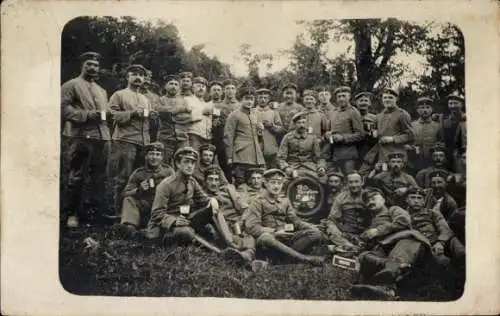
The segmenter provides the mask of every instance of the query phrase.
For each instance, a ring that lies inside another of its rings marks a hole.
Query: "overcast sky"
[[[184,46],[188,50],[194,45],[202,44],[206,45],[204,51],[210,56],[215,56],[223,62],[229,64],[233,73],[238,76],[247,75],[247,68],[240,54],[240,45],[246,43],[251,46],[250,50],[255,53],[262,53],[273,54],[274,58],[272,71],[280,70],[288,66],[290,62],[289,57],[279,52],[291,48],[297,35],[305,31],[305,27],[297,24],[294,20],[288,20],[283,18],[275,19],[268,17],[253,17],[247,20],[225,18],[211,20],[207,17],[201,15],[191,19],[176,19],[172,20],[161,19],[165,22],[175,24],[178,28]],[[408,63],[418,74],[424,70],[424,60],[420,55],[407,56],[399,55],[396,60]],[[346,52],[348,47],[353,43],[346,41],[336,42],[330,41],[327,51],[328,57],[333,57]],[[261,74],[266,71],[262,65]],[[150,21],[155,23],[156,19]]]

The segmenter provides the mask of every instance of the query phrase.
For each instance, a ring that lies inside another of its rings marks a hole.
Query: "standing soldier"
[[[165,88],[166,94],[160,98],[161,102],[156,110],[159,112],[159,124],[157,140],[163,144],[165,148],[164,159],[164,163],[173,165],[172,157],[179,145],[177,137],[178,134],[184,132],[182,129],[183,125],[182,125],[190,116],[190,110],[186,105],[184,100],[180,96],[180,88],[179,77],[176,75],[168,75],[166,79]]]
[[[406,159],[406,152],[403,145],[413,142],[414,136],[412,129],[410,115],[403,109],[397,106],[398,93],[392,89],[384,89],[382,93],[382,102],[384,106],[384,110],[377,117],[377,133],[378,141],[376,145],[365,155],[363,164],[360,169],[361,174],[367,174],[377,161],[382,162],[386,162],[389,153],[402,153]]]
[[[222,102],[223,94],[223,85],[221,82],[217,81],[212,81],[209,85],[209,92],[210,100],[214,105],[219,103]],[[219,106],[219,110],[221,108],[219,104]]]
[[[79,219],[88,215],[85,203],[90,197],[96,200],[91,204],[103,215],[106,211],[106,197],[102,194],[105,192],[106,166],[110,148],[110,133],[107,123],[107,92],[95,82],[99,72],[99,63],[101,56],[94,52],[87,52],[80,56],[82,66],[80,75],[64,83],[61,88],[61,112],[64,125],[62,133],[64,142],[69,144],[68,151],[63,153],[63,168],[69,173],[64,175],[68,180],[61,184],[66,186],[63,191],[63,215],[67,216],[67,227],[78,227]]]
[[[118,226],[125,236],[130,236],[135,234],[138,229],[145,228],[151,215],[151,209],[154,197],[156,186],[164,179],[174,174],[174,170],[168,166],[162,166],[164,147],[162,143],[156,142],[145,146],[146,155],[145,162],[145,166],[137,169],[131,175],[123,192],[123,199],[120,225]]]
[[[201,188],[199,184],[192,176],[199,157],[197,151],[189,147],[185,147],[177,150],[174,156],[175,167],[177,170],[175,174],[161,182],[156,189],[155,195],[152,207],[152,211],[147,230],[147,236],[151,239],[163,238],[163,242],[170,242],[179,240],[190,242],[196,241],[204,247],[216,253],[221,253],[220,249],[199,235],[208,224],[213,223],[213,216],[217,213],[219,206],[217,200],[208,196]]]
[[[320,140],[314,135],[307,133],[306,120],[306,113],[301,112],[294,115],[291,122],[295,128],[295,130],[288,133],[284,136],[279,149],[278,158],[278,162],[280,169],[285,171],[288,176],[294,177],[294,171],[298,171],[316,177],[321,177],[325,175],[326,162],[322,159],[320,145]]]
[[[404,146],[407,150],[409,158],[409,167],[415,170],[420,170],[430,165],[431,163],[431,149],[441,137],[441,124],[432,120],[431,117],[433,109],[432,108],[433,99],[426,97],[420,97],[417,101],[417,111],[419,118],[412,123],[412,126],[415,137],[413,145],[408,144]]]
[[[323,136],[327,129],[327,124],[328,126],[327,117],[323,113],[316,108],[316,101],[317,95],[314,90],[303,90],[303,101],[305,108],[304,112],[306,115],[307,133],[315,136],[321,140]],[[290,125],[289,128],[293,128]]]
[[[146,76],[143,84],[140,91],[144,94],[149,101],[150,107],[155,110],[160,107],[160,96],[153,91],[154,86],[154,82],[152,80],[153,75],[151,70],[146,70]],[[150,138],[153,142],[157,141],[157,137],[159,129],[159,117],[155,120],[151,120],[150,125]]]
[[[458,150],[457,145],[457,131],[459,128],[461,122],[465,122],[465,100],[463,96],[457,92],[451,94],[447,96],[448,103],[448,107],[450,111],[450,115],[443,121],[443,140],[447,149],[449,150],[451,156],[449,162],[453,170],[457,171],[458,163],[457,154]]]
[[[311,246],[322,241],[322,235],[318,228],[302,220],[297,216],[286,198],[280,198],[285,178],[285,174],[280,169],[269,169],[264,174],[266,191],[261,195],[254,199],[250,205],[248,216],[245,222],[246,229],[256,240],[258,246],[276,251],[297,260],[317,265],[323,264],[325,258],[304,254]]]
[[[186,99],[191,110],[192,120],[190,125],[189,123],[188,134],[188,138],[189,142],[188,145],[198,150],[200,146],[210,144],[212,140],[212,121],[213,107],[211,103],[205,102],[204,98],[206,91],[207,80],[202,77],[197,77],[193,79],[193,88],[195,92],[195,98],[187,97],[183,97]]]
[[[372,181],[373,186],[380,188],[386,198],[389,206],[396,205],[405,208],[405,195],[409,188],[419,187],[418,186],[414,178],[407,173],[403,171],[404,167],[404,155],[401,153],[391,153],[388,155],[389,161],[387,171],[383,171],[381,164],[377,164],[375,168],[370,173],[367,178],[367,181]]]
[[[245,182],[245,176],[248,169],[256,167],[265,167],[265,162],[259,141],[259,132],[262,132],[259,125],[262,124],[255,113],[252,109],[255,101],[254,93],[252,89],[243,89],[240,109],[234,111],[229,115],[225,124],[224,135],[224,142],[228,165],[232,166],[235,180],[235,186],[238,187]]]
[[[363,139],[364,133],[361,116],[358,110],[350,105],[350,97],[351,89],[347,86],[336,88],[334,93],[337,105],[337,110],[329,112],[330,116],[328,118],[329,125],[325,134],[325,140],[326,144],[323,149],[323,152],[326,160],[329,161],[329,169],[336,168],[339,164],[344,173],[349,173],[355,169],[356,162],[358,158],[358,154],[357,143]]]
[[[110,98],[109,105],[114,122],[113,143],[111,150],[111,154],[109,168],[109,173],[113,181],[113,203],[109,207],[114,208],[114,212],[120,212],[121,193],[129,177],[135,168],[143,150],[144,146],[150,143],[150,137],[149,133],[150,121],[157,118],[157,112],[152,110],[148,100],[139,90],[143,84],[146,73],[146,69],[141,65],[132,65],[127,68],[127,87],[114,93]]]
[[[278,138],[281,134],[283,130],[281,119],[278,112],[273,109],[269,106],[271,90],[263,88],[258,90],[257,91],[257,104],[258,106],[256,110],[259,119],[262,123],[264,128],[262,135],[263,152],[265,161],[268,168],[276,168],[277,166]]]
[[[290,83],[283,85],[282,89],[283,103],[280,104],[277,109],[280,115],[284,130],[283,132],[284,134],[294,129],[290,125],[292,117],[299,112],[302,112],[304,109],[304,107],[296,102],[297,98],[297,85]]]
[[[206,184],[204,183],[205,177],[205,171],[209,168],[220,168],[215,160],[215,151],[216,149],[214,145],[210,144],[206,144],[201,146],[199,150],[200,157],[200,161],[197,165],[193,174],[193,176],[204,189]],[[221,170],[222,175],[220,180],[223,185],[229,184]]]
[[[318,95],[319,105],[318,107],[321,112],[328,117],[328,113],[336,110],[336,106],[331,103],[331,98],[332,96],[327,86],[323,86],[317,89]]]
[[[371,92],[362,91],[358,93],[354,96],[355,103],[357,108],[361,115],[363,125],[364,133],[364,137],[362,142],[358,143],[358,148],[360,160],[362,161],[367,152],[376,144],[377,140],[377,132],[376,128],[377,122],[377,117],[374,113],[370,112],[372,109],[372,96],[373,96]]]

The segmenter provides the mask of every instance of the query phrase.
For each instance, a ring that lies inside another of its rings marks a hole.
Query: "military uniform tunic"
[[[386,172],[382,172],[376,175],[373,179],[375,186],[380,188],[384,194],[387,201],[388,205],[398,205],[402,207],[406,206],[405,205],[404,196],[400,197],[395,194],[395,190],[403,187],[408,189],[411,188],[418,187],[418,186],[414,178],[410,175],[402,171],[399,175],[394,175],[389,171]]]
[[[296,131],[292,131],[285,135],[280,146],[278,156],[278,164],[281,169],[285,169],[287,165],[292,168],[309,172],[316,173],[318,168],[325,168],[326,164],[322,158],[319,139],[315,135],[307,134],[308,133],[301,134]]]

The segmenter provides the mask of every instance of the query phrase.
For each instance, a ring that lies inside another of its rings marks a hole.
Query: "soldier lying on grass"
[[[304,254],[311,246],[322,240],[322,234],[315,226],[299,219],[289,204],[287,199],[280,196],[286,174],[278,169],[271,169],[264,172],[265,184],[265,192],[261,195],[255,198],[250,205],[248,217],[245,222],[245,226],[247,230],[257,241],[257,245],[265,249],[273,250],[297,260],[314,264],[321,265],[324,261],[323,257],[308,255]]]

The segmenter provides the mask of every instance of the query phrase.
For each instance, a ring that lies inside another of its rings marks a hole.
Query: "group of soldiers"
[[[408,274],[414,264],[423,257],[428,256],[441,264],[463,267],[465,263],[465,229],[466,147],[465,100],[458,92],[448,96],[449,117],[433,113],[433,99],[422,95],[417,101],[418,118],[412,122],[410,115],[397,105],[399,95],[395,89],[384,89],[380,95],[384,110],[378,114],[371,113],[373,94],[367,91],[353,93],[349,86],[339,86],[331,92],[329,87],[303,90],[300,101],[297,86],[290,82],[281,87],[282,103],[271,101],[272,91],[265,88],[239,87],[234,79],[210,82],[189,72],[167,76],[163,97],[151,91],[152,72],[141,65],[135,64],[127,68],[127,87],[113,93],[109,99],[105,90],[97,83],[101,56],[93,51],[80,55],[82,66],[80,75],[64,83],[61,88],[62,150],[61,204],[64,226],[70,229],[79,226],[93,215],[116,222],[111,228],[126,238],[141,237],[165,242],[194,242],[226,258],[255,269],[264,263],[257,259],[257,249],[270,261],[305,262],[320,266],[325,260],[324,254],[318,254],[316,245],[329,244],[331,252],[356,254],[361,266],[359,283],[353,286],[352,292],[394,296],[397,282]],[[299,217],[284,193],[289,180],[302,176],[314,178],[325,187],[329,215],[318,223]]]

